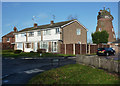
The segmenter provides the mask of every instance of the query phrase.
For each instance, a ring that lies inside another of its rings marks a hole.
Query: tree
[[[99,44],[100,43],[107,43],[108,41],[109,33],[108,35],[107,31],[103,30],[105,31],[100,31],[102,32],[98,31],[91,34],[93,43]]]

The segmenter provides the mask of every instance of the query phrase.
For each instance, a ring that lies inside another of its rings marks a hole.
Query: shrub
[[[23,51],[21,50],[15,50],[14,53],[17,54],[21,53]]]
[[[46,53],[46,49],[37,49],[37,52],[40,53]]]
[[[30,53],[35,53],[32,51],[30,51]]]

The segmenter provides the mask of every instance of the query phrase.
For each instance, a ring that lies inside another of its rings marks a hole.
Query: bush
[[[23,51],[21,50],[15,50],[14,53],[17,54],[21,53]]]
[[[40,53],[46,53],[46,49],[37,49],[37,52]]]
[[[30,51],[30,53],[35,53],[32,51]]]

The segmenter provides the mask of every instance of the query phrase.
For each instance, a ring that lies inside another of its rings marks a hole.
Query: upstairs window
[[[113,36],[115,38],[116,38],[114,33]]]
[[[7,38],[7,42],[10,42],[10,38]]]
[[[34,32],[29,32],[29,36],[32,37],[34,36]]]
[[[60,33],[60,29],[58,28],[56,28],[56,34],[59,34]]]
[[[25,35],[25,33],[21,33],[21,37],[24,37]]]
[[[18,38],[18,34],[16,34],[15,37]]]
[[[80,35],[81,34],[81,30],[79,29],[76,30],[77,35]]]
[[[43,33],[43,35],[50,35],[51,34],[50,30],[44,30]]]
[[[101,32],[101,28],[99,28],[100,33]]]
[[[37,31],[37,35],[40,36],[41,36],[41,31]]]

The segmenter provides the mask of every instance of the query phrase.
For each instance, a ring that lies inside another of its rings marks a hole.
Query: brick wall
[[[14,45],[13,45],[10,43],[2,43],[2,49],[5,50],[10,49],[14,50]]]

